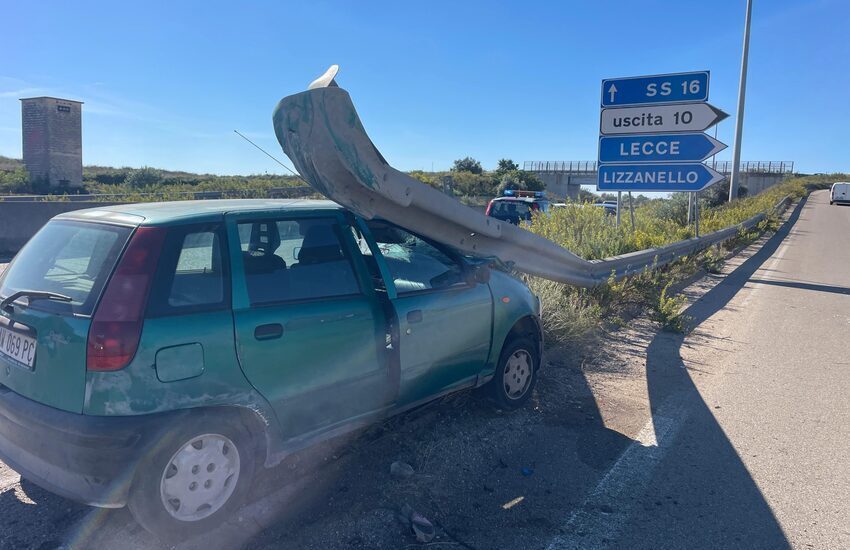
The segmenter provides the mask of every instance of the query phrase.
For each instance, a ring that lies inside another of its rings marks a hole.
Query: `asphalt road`
[[[436,522],[440,538],[435,548],[746,548],[850,548],[850,355],[850,207],[829,206],[826,192],[817,192],[795,210],[777,234],[763,239],[729,261],[722,274],[705,276],[686,288],[691,331],[686,335],[664,332],[642,317],[625,328],[600,337],[587,349],[552,349],[533,405],[517,413],[499,413],[464,394],[409,414],[353,439],[330,444],[266,474],[248,507],[219,530],[184,547],[208,549],[246,544],[250,548],[414,548],[418,543],[398,525],[393,511],[406,502]],[[0,463],[0,548],[119,547],[129,549],[163,549],[123,511],[95,511],[42,491]],[[390,461],[407,460],[417,473],[402,482],[388,475]]]
[[[752,255],[738,258],[734,270],[687,309],[695,329],[687,338],[660,332],[646,347],[646,381],[658,447],[637,453],[645,458],[621,457],[624,469],[612,468],[601,489],[617,496],[607,517],[580,517],[577,523],[585,536],[562,537],[565,547],[668,548],[850,548],[850,291],[850,207],[829,206],[827,191],[816,192],[792,216],[791,222]]]

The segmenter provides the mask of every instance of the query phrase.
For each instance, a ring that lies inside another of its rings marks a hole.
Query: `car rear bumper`
[[[138,461],[158,430],[154,426],[163,426],[162,415],[131,417],[94,417],[66,412],[32,401],[0,385],[0,459],[28,480],[58,495],[93,506],[115,508],[124,506]]]

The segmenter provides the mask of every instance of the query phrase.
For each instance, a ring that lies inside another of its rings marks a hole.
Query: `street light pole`
[[[742,130],[743,124],[747,71],[750,30],[750,26],[752,6],[752,0],[747,0],[747,4],[741,68],[737,109],[736,118],[736,131],[733,152],[733,161],[732,172],[730,181],[729,202],[737,198],[739,185],[739,176]]]

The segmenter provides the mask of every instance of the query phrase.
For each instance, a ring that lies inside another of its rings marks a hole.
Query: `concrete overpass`
[[[564,197],[577,200],[582,185],[595,186],[597,179],[597,161],[524,161],[523,170],[535,173],[544,183],[549,194],[555,197]],[[744,177],[743,184],[751,195],[757,194],[774,185],[786,177],[794,173],[794,161],[746,161],[741,163],[741,173]],[[706,164],[721,173],[727,175],[731,174],[732,161],[714,161]]]

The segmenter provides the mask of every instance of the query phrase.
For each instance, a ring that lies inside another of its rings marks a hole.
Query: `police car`
[[[504,196],[492,199],[487,206],[486,215],[515,225],[530,221],[534,212],[548,213],[550,206],[550,202],[545,196],[545,192],[539,191],[504,190]]]

